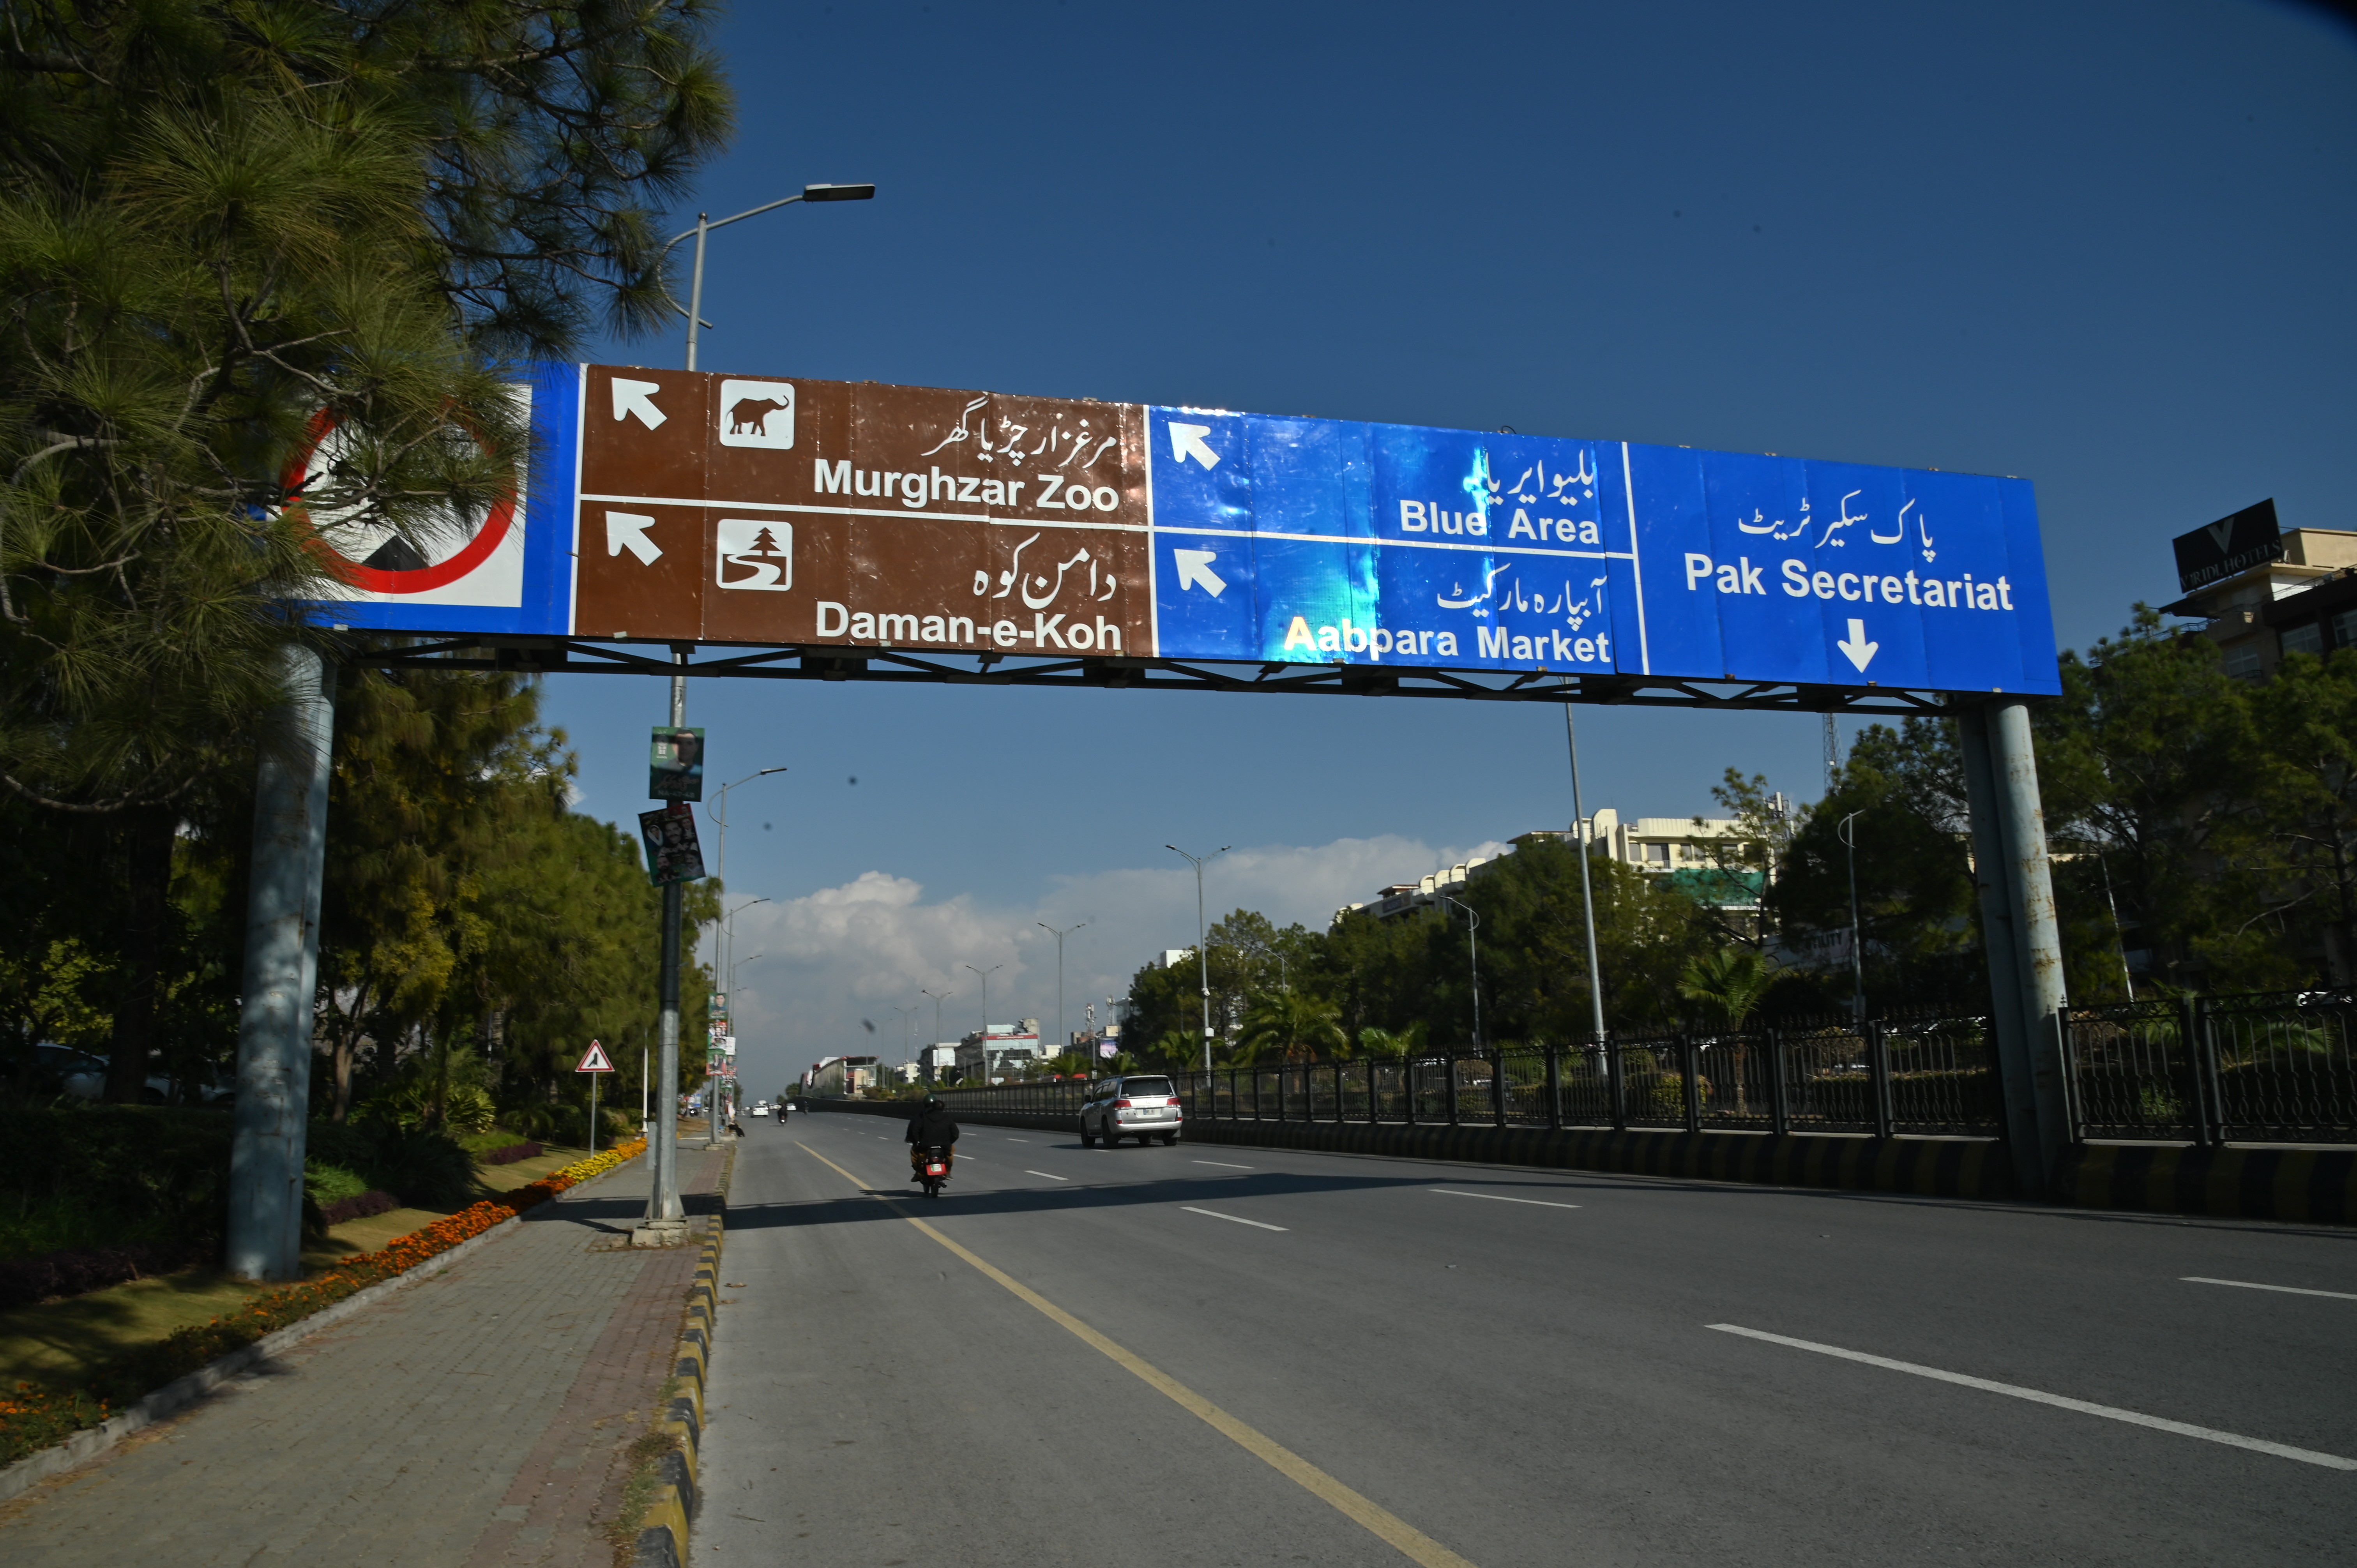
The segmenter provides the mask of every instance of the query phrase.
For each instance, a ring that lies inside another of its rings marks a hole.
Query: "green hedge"
[[[217,1240],[225,1234],[231,1120],[226,1111],[141,1106],[0,1103],[0,1257],[21,1257],[73,1248],[173,1238]],[[394,1192],[413,1205],[457,1208],[474,1195],[473,1160],[466,1149],[440,1133],[386,1126],[314,1123],[307,1132],[307,1189],[315,1204],[371,1188]]]

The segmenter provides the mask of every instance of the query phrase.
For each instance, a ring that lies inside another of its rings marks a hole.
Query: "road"
[[[1200,1145],[1083,1151],[1072,1135],[970,1126],[950,1193],[929,1203],[910,1186],[897,1122],[828,1113],[749,1125],[734,1176],[695,1556],[700,1563],[1425,1563],[1430,1568],[1586,1563],[2346,1563],[2357,1557],[2357,1232]]]

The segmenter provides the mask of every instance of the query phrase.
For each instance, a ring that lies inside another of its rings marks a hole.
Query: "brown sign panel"
[[[590,366],[585,389],[574,629],[587,637],[1056,655],[1151,653],[1145,414],[1138,406],[858,383],[762,379]]]

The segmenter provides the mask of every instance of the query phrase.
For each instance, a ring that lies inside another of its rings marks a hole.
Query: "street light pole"
[[[954,993],[936,993],[926,988],[920,988],[920,994],[931,997],[935,1002],[936,1015],[936,1026],[932,1044],[937,1045],[942,1042],[943,1026],[942,1016],[942,1002],[954,997]]]
[[[1058,946],[1058,1000],[1057,1019],[1060,1046],[1058,1056],[1063,1056],[1070,1048],[1064,1008],[1063,969],[1063,944],[1065,937],[1090,923],[1084,920],[1074,927],[1061,929],[1049,926],[1045,921],[1034,921],[1056,936]]]
[[[1480,1007],[1478,963],[1478,912],[1461,901],[1445,895],[1437,895],[1444,905],[1456,907],[1467,916],[1469,922],[1469,965],[1472,988],[1472,1040],[1475,1055],[1481,1055],[1483,1050]]]
[[[982,988],[981,1067],[983,1084],[987,1087],[990,1073],[987,993],[987,975],[1004,965],[992,965],[989,970],[979,969],[970,963],[963,966],[980,976]]]
[[[716,929],[716,977],[724,980],[722,991],[724,1001],[734,993],[733,924],[734,914],[752,906],[771,900],[765,897],[751,899],[725,913]],[[705,1085],[707,1133],[705,1148],[716,1147],[718,1118],[716,1114],[717,1085],[709,1071],[709,1030],[707,1022],[707,1073]],[[720,955],[725,930],[726,958]]]
[[[1199,982],[1201,1003],[1203,1071],[1208,1075],[1211,1069],[1211,1041],[1203,875],[1204,863],[1227,853],[1231,846],[1223,846],[1206,856],[1199,857],[1167,843],[1166,847],[1180,854],[1193,865],[1198,882],[1199,924],[1198,955],[1199,959]]]
[[[1590,830],[1582,802],[1572,706],[1568,702],[1564,706],[1575,812],[1574,835],[1579,856],[1585,929],[1586,955],[1590,983],[1593,1039],[1599,1049],[1605,1042],[1605,1021],[1587,841]]]
[[[915,1008],[894,1005],[892,1010],[902,1015],[904,1025],[904,1065],[912,1060],[912,1021]]]
[[[1863,811],[1851,812],[1837,824],[1837,835],[1847,848],[1849,895],[1852,910],[1852,939],[1854,982],[1854,1019],[1862,1025],[1867,1012],[1862,976],[1862,940],[1856,876],[1856,850],[1853,822]]]
[[[726,889],[725,867],[727,824],[727,794],[730,789],[769,776],[788,771],[787,768],[780,766],[762,768],[744,778],[720,786],[713,815],[719,831],[715,876],[724,893]],[[716,970],[721,965],[720,933],[716,927]]]
[[[701,310],[706,240],[711,231],[795,203],[871,199],[877,192],[874,184],[833,185],[807,185],[800,194],[773,201],[716,221],[700,213],[695,226],[673,237],[664,247],[663,256],[687,239],[695,239],[689,305],[682,308],[674,298],[670,302],[686,317],[685,370],[697,370],[698,329],[702,326]]]

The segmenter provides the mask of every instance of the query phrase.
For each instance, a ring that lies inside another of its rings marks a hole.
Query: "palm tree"
[[[1240,1060],[1256,1061],[1269,1056],[1286,1060],[1312,1058],[1319,1054],[1320,1047],[1336,1058],[1348,1056],[1351,1039],[1340,1025],[1339,1009],[1330,1004],[1289,990],[1256,998],[1246,1012],[1243,1031],[1237,1054]]]
[[[1730,1033],[1740,1030],[1746,1019],[1754,1012],[1776,976],[1775,965],[1753,949],[1732,947],[1698,957],[1689,963],[1678,985],[1681,994],[1721,1012]]]
[[[1421,1055],[1428,1030],[1425,1021],[1417,1020],[1403,1030],[1391,1031],[1372,1026],[1364,1027],[1359,1032],[1358,1047],[1361,1054],[1375,1058],[1393,1058]]]

